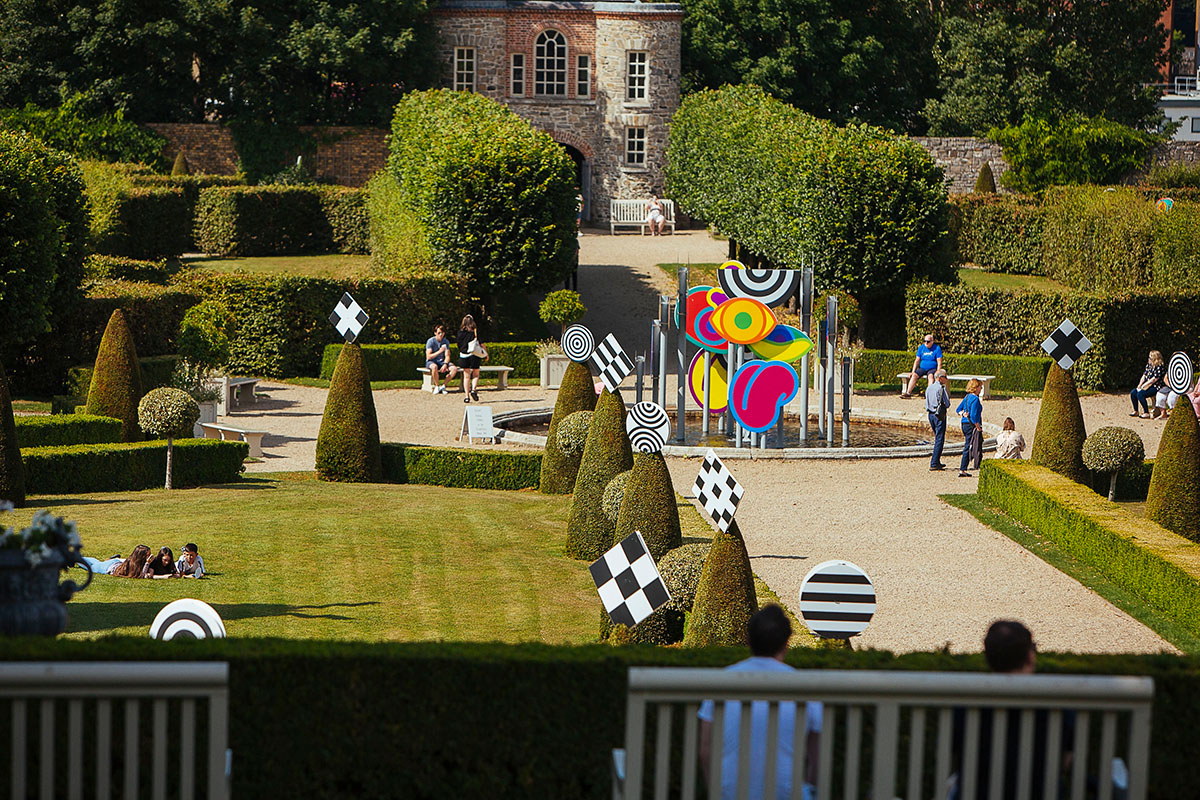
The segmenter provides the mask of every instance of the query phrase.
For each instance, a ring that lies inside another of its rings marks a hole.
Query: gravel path
[[[748,491],[737,513],[756,572],[794,609],[802,577],[815,563],[839,557],[859,564],[873,577],[879,598],[879,613],[856,645],[902,652],[946,647],[956,652],[979,652],[987,624],[998,617],[1016,617],[1030,625],[1042,650],[1085,652],[1153,652],[1174,649],[1153,632],[1007,538],[936,498],[938,494],[975,492],[976,478],[957,479],[955,470],[931,474],[924,459],[827,462],[736,461],[730,465]],[[660,292],[672,292],[672,280],[653,265],[669,261],[720,261],[725,247],[698,231],[663,237],[611,236],[606,233],[584,235],[579,286],[589,313],[584,321],[599,335],[615,330],[627,350],[642,349]],[[247,465],[249,472],[311,470],[326,390],[264,382],[260,387],[269,397],[222,420],[238,426],[265,430],[263,463]],[[383,440],[453,446],[462,421],[461,393],[435,396],[416,390],[388,390],[374,393]],[[1128,417],[1129,400],[1121,395],[1099,395],[1082,399],[1088,430],[1115,423],[1141,432],[1149,458],[1155,454],[1163,424]],[[495,411],[553,405],[555,393],[532,387],[512,387],[502,392],[485,388],[480,399]],[[997,422],[1010,415],[1031,445],[1040,401],[1016,399],[984,402],[984,419]],[[689,497],[699,461],[671,458],[670,468],[677,491]],[[893,395],[857,396],[856,406],[921,411],[920,400],[902,400]]]

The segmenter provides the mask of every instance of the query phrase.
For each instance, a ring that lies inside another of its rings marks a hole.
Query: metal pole
[[[802,330],[807,334],[811,331],[812,293],[813,271],[811,267],[805,267],[803,271],[800,292],[800,313]],[[809,396],[810,358],[807,353],[802,359],[801,384],[801,436],[802,444],[807,441],[809,430]]]
[[[657,365],[659,358],[657,352],[661,325],[660,321],[657,319],[652,321],[651,328],[650,345],[647,355],[647,370],[651,378],[651,398],[653,402],[659,403],[659,383]]]
[[[846,356],[842,358],[842,393],[843,397],[842,420],[842,445],[846,447],[849,443],[849,425],[851,401],[852,382],[851,373],[851,361],[850,357]]]
[[[636,371],[635,390],[636,402],[641,403],[643,400],[645,361],[644,356],[640,355],[635,357]]]
[[[684,330],[686,326],[686,300],[688,289],[688,267],[681,267],[678,274],[679,282],[679,291],[678,298],[681,324],[677,331],[677,400],[676,441],[682,443],[685,439],[686,391],[686,373],[688,365],[687,354],[687,340]]]
[[[743,436],[744,432],[743,428],[734,421],[734,429],[735,447],[743,447]],[[730,343],[731,352],[734,357],[737,368],[740,368],[742,361],[742,353],[740,347]],[[734,372],[736,375],[736,368]]]
[[[835,417],[835,381],[837,366],[836,362],[837,312],[837,300],[836,295],[831,294],[827,297],[826,320],[827,355],[826,379],[828,386],[826,394],[827,404],[825,411],[827,415],[827,445],[832,445]]]
[[[658,381],[659,390],[658,401],[665,411],[667,405],[668,331],[670,327],[670,298],[664,295],[660,297],[659,342],[659,356],[657,363],[659,372]]]

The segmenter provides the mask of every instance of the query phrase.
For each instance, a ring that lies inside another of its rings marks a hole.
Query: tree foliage
[[[7,501],[18,507],[24,507],[26,497],[23,464],[17,439],[9,386],[2,364],[0,364],[0,501]]]

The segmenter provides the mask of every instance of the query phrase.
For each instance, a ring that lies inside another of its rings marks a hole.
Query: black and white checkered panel
[[[589,569],[605,609],[613,623],[633,627],[670,600],[670,595],[640,533],[635,531],[590,565]]]
[[[348,292],[344,294],[329,318],[330,323],[334,325],[338,333],[348,344],[355,341],[370,317]]]
[[[1087,350],[1091,348],[1092,344],[1074,324],[1070,319],[1066,320],[1040,345],[1063,370],[1070,369],[1073,365]]]
[[[714,450],[710,448],[705,457],[693,488],[696,497],[709,515],[721,531],[727,531],[734,517],[738,504],[744,493],[743,487],[717,456]]]
[[[611,392],[615,392],[622,382],[634,369],[634,364],[611,332],[595,349],[591,357],[593,363],[597,369],[601,380],[606,388]]]

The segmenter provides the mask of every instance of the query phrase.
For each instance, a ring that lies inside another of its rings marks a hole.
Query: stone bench
[[[497,390],[503,390],[508,388],[508,380],[509,374],[514,368],[510,366],[498,366],[481,366],[479,369],[481,378],[490,374],[494,374],[498,377]],[[429,368],[425,367],[420,367],[416,370],[422,374],[422,390],[429,391],[432,386],[432,382]]]
[[[251,377],[238,377],[222,376],[216,384],[218,392],[218,414],[222,415],[227,414],[234,407],[242,404],[243,390],[247,392],[251,402],[256,402],[255,389],[259,379]]]
[[[968,382],[973,379],[980,381],[982,385],[980,399],[990,399],[991,395],[990,390],[990,383],[996,376],[992,375],[972,374],[956,374],[947,374],[948,381],[959,381]],[[906,382],[909,379],[911,372],[897,373],[896,377]],[[930,378],[933,373],[930,373],[925,377]]]
[[[246,442],[249,446],[249,457],[262,458],[262,437],[268,432],[262,431],[253,431],[216,423],[202,422],[198,425],[203,429],[205,438]]]
[[[646,204],[650,201],[649,197],[641,199],[610,199],[610,234],[614,235],[617,227],[638,227],[643,236],[648,226]],[[672,200],[659,198],[663,206],[664,227],[669,228],[672,234],[675,230],[675,208]]]

